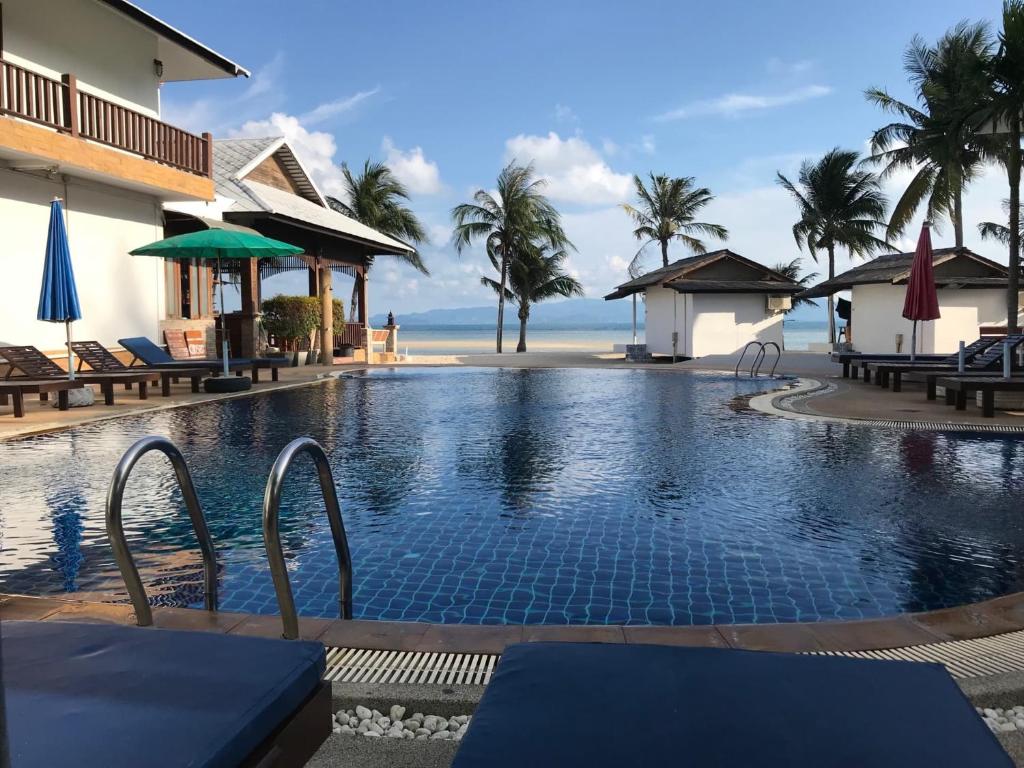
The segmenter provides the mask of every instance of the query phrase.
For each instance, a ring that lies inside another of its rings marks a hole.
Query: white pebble
[[[414,734],[418,737],[422,736],[422,737],[426,738],[430,736],[432,732],[428,729],[424,728],[416,728]]]
[[[412,715],[411,719],[418,720],[421,724],[425,717],[423,713],[421,713],[417,712]]]
[[[362,736],[376,738],[381,738],[381,734],[373,731],[366,731]]]
[[[405,707],[396,704],[396,705],[391,706],[389,713],[390,719],[393,721],[399,721],[403,719],[406,711]]]
[[[361,720],[359,721],[372,719],[372,711],[361,705],[357,705],[355,709],[355,715]]]
[[[440,731],[435,733],[430,736],[430,740],[447,740],[451,739],[452,734],[447,731]]]
[[[356,732],[354,729],[346,725],[342,725],[339,729],[341,733],[351,734],[355,734]]]
[[[376,722],[377,721],[383,716],[382,713],[375,709],[373,709],[371,713],[372,715],[371,719]]]

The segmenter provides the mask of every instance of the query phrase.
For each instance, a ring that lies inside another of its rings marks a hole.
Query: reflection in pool
[[[335,469],[354,561],[355,615],[364,618],[480,623],[698,624],[859,618],[949,606],[1022,589],[1024,446],[1011,437],[882,430],[790,421],[737,409],[736,400],[770,384],[707,374],[628,370],[402,369],[378,371],[317,386],[125,418],[0,445],[0,512],[3,516],[0,588],[11,593],[56,594],[71,590],[88,599],[125,599],[103,531],[103,503],[113,466],[126,447],[144,434],[164,434],[179,445],[189,462],[221,560],[221,608],[275,614],[277,608],[262,546],[260,511],[266,474],[280,449],[295,436],[311,435],[326,448]],[[142,460],[125,497],[126,527],[156,603],[201,606],[199,556],[172,476],[162,457]],[[312,468],[302,458],[287,483],[281,528],[299,611],[304,615],[336,616],[336,564]]]

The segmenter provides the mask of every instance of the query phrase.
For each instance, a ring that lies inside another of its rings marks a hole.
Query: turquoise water
[[[489,353],[494,351],[495,331],[494,326],[426,326],[401,328],[399,332],[399,352],[414,355],[459,355]],[[528,329],[528,351],[576,351],[611,352],[615,345],[632,343],[632,328],[627,326],[583,327],[532,327]],[[785,348],[794,351],[807,350],[810,343],[827,341],[827,323],[802,321],[786,321],[784,325]],[[506,350],[514,350],[518,339],[518,327],[507,326],[504,337]],[[638,329],[639,342],[643,342],[643,327]]]

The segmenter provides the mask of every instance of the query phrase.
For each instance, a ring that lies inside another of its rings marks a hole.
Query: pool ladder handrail
[[[115,560],[126,586],[133,608],[138,626],[149,626],[153,624],[152,612],[145,589],[124,533],[122,513],[124,492],[129,478],[138,461],[146,454],[154,451],[163,453],[170,462],[183,497],[202,556],[205,588],[204,605],[206,611],[216,611],[218,606],[217,573],[216,554],[202,508],[186,462],[179,449],[168,439],[157,436],[148,436],[137,441],[125,453],[116,466],[107,496],[105,522]]]
[[[762,342],[754,340],[747,343],[744,347],[737,361],[734,371],[734,376],[738,377],[741,364],[748,350],[753,346],[759,347],[750,369],[750,377],[758,377],[760,368],[766,356],[766,347],[774,347],[777,356],[768,375],[772,379],[775,375],[775,371],[781,358],[781,348],[775,341]]]
[[[781,359],[781,349],[777,343],[773,341],[769,341],[762,344],[760,350],[755,358],[755,362],[751,370],[751,377],[758,377],[760,369],[766,355],[766,351],[769,346],[774,347],[776,354],[776,358],[768,375],[770,379],[773,378],[778,364]]]
[[[284,481],[294,459],[303,452],[311,456],[316,468],[330,526],[339,568],[339,617],[347,620],[352,618],[352,563],[333,476],[328,459],[322,447],[314,439],[303,437],[292,441],[281,451],[272,468],[266,486],[263,508],[263,532],[266,551],[283,625],[283,638],[296,640],[299,636],[298,618],[280,538],[279,521],[281,494]]]

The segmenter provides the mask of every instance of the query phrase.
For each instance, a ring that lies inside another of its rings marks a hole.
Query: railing
[[[144,157],[150,160],[201,176],[210,177],[212,170],[212,136],[208,133],[198,136],[169,125],[147,115],[78,89],[75,75],[65,75],[58,81],[9,62],[0,59],[0,113],[31,121]]]
[[[359,323],[346,323],[343,333],[334,335],[334,348],[337,349],[344,345],[350,345],[356,348],[364,348],[366,343],[365,336],[365,329],[363,325]]]

